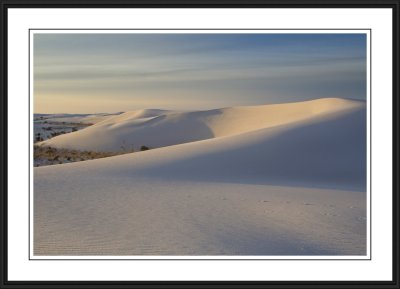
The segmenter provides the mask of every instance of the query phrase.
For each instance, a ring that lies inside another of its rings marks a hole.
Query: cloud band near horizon
[[[204,109],[240,105],[250,105],[287,102],[327,97],[340,97],[366,100],[366,34],[270,34],[266,33],[248,34],[137,34],[133,33],[113,34],[53,34],[35,33],[34,38],[34,113],[87,113],[125,111],[144,108],[189,109]]]

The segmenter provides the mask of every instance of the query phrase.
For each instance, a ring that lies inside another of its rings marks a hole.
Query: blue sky
[[[366,100],[366,36],[362,34],[165,34],[44,34],[36,33],[34,37],[34,113],[87,113],[124,111],[145,108],[188,109],[205,109],[239,105],[251,105],[297,101],[327,97],[341,97]]]

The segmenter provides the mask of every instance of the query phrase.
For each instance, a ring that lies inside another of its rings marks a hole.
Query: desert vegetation
[[[34,143],[39,142],[67,133],[74,132],[89,126],[93,124],[89,123],[82,123],[68,122],[46,121],[48,120],[43,121],[43,118],[35,119]]]
[[[133,149],[127,150],[123,150],[115,152],[105,152],[86,150],[85,151],[72,149],[60,149],[52,147],[46,146],[34,145],[34,165],[35,167],[75,162],[90,160],[108,157],[124,154],[131,153],[135,151]],[[150,150],[150,148],[146,146],[141,146],[140,151]]]
[[[102,158],[128,153],[127,151],[119,152],[107,152],[89,151],[85,151],[65,149],[57,149],[57,148],[34,145],[34,166],[36,167],[46,165],[50,165],[66,163],[97,159]]]
[[[145,151],[151,149],[149,147],[142,145],[140,148],[141,151]]]

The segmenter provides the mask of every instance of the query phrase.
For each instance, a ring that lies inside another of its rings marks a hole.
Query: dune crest
[[[143,145],[155,148],[214,138],[236,135],[252,131],[284,125],[291,125],[318,117],[323,117],[366,106],[364,102],[337,98],[327,98],[315,100],[292,103],[252,106],[232,107],[202,111],[180,112],[156,109],[149,109],[127,112],[107,118],[85,129],[72,133],[55,137],[40,143],[40,145],[71,149],[102,151],[118,151],[126,149],[138,149]]]

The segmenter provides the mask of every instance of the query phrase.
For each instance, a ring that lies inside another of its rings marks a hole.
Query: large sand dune
[[[69,134],[59,136],[43,142],[42,144],[54,147],[84,150],[107,151],[114,151],[136,149],[143,145],[155,148],[218,137],[234,135],[265,128],[294,123],[362,106],[362,102],[333,98],[331,99],[322,99],[297,103],[269,105],[242,107],[234,107],[210,110],[206,111],[180,112],[161,110],[143,110],[127,112],[113,117],[108,116],[104,121],[100,121],[85,129]]]
[[[364,255],[366,251],[366,103],[339,99],[322,99],[308,102],[264,106],[230,108],[198,112],[141,111],[123,114],[108,119],[82,131],[49,140],[46,144],[61,147],[71,145],[94,149],[113,149],[118,144],[111,139],[134,134],[136,139],[148,140],[150,146],[171,146],[103,159],[44,167],[34,168],[34,253],[40,255],[354,255]],[[90,139],[94,133],[99,133],[95,142]],[[165,136],[176,136],[175,143],[172,137],[165,141]],[[109,133],[110,142],[105,136]]]

